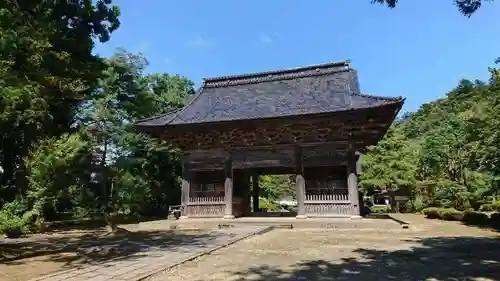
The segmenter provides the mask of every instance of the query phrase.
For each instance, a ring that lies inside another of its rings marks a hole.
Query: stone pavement
[[[166,268],[170,267],[241,240],[248,237],[268,231],[272,227],[264,226],[250,226],[244,227],[221,229],[213,231],[203,244],[199,242],[191,244],[181,245],[174,248],[151,247],[139,252],[126,257],[101,263],[97,265],[93,265],[86,267],[73,269],[52,274],[32,280],[33,281],[107,281],[132,281],[141,280],[155,273],[160,272]]]

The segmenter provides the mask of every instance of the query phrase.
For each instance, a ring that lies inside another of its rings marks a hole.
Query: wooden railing
[[[188,204],[186,207],[185,212],[186,216],[191,217],[223,217],[225,208],[224,196],[190,196]]]
[[[189,197],[189,205],[209,205],[224,204],[224,196],[208,197],[203,197],[199,196],[201,197]]]
[[[309,185],[306,187],[306,197],[305,199],[306,203],[334,202],[339,203],[349,202],[348,190],[346,187],[346,182],[342,180],[315,181],[313,180],[305,183]]]
[[[335,193],[333,194],[306,194],[306,202],[311,201],[322,201],[345,202],[349,201],[349,197],[347,193]]]

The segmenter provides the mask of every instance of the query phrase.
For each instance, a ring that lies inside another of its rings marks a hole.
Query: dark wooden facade
[[[251,188],[250,178],[260,174],[296,174],[297,218],[316,217],[358,217],[360,213],[360,199],[358,193],[358,157],[367,146],[376,144],[389,127],[404,102],[402,98],[381,97],[360,94],[356,71],[349,66],[349,62],[340,62],[287,70],[205,79],[204,84],[194,99],[184,108],[160,117],[144,120],[136,124],[139,129],[165,139],[183,150],[182,217],[220,217],[231,218],[247,214],[250,209],[251,189],[258,190],[258,183]]]

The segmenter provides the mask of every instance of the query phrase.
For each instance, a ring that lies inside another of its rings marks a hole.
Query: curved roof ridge
[[[161,114],[155,115],[151,117],[143,118],[137,120],[133,123],[136,124],[142,122],[148,121],[159,118],[164,117],[168,115],[174,114],[181,110],[182,110],[182,108],[178,108]]]
[[[328,74],[341,71],[346,71],[350,69],[350,60],[344,60],[344,61],[325,63],[293,68],[282,69],[251,73],[232,75],[208,78],[203,78],[203,87],[216,87],[231,86],[243,84],[248,84],[278,80],[290,79],[304,77]],[[338,68],[345,67],[342,69]]]
[[[369,94],[363,93],[352,93],[353,96],[358,96],[367,98],[371,98],[377,100],[394,101],[398,101],[403,100],[405,99],[401,96],[392,97],[388,96],[381,96]]]

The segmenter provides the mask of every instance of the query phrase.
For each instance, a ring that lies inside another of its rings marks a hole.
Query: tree
[[[137,133],[132,125],[137,119],[162,113],[182,107],[189,97],[194,94],[193,83],[184,77],[161,74],[144,75],[143,72],[148,62],[143,56],[120,50],[106,61],[107,67],[91,100],[87,102],[85,108],[82,112],[82,123],[91,129],[87,132],[92,136],[96,165],[102,192],[100,197],[101,201],[101,211],[106,215],[113,213],[153,213],[167,207],[166,201],[171,200],[170,196],[165,196],[170,191],[175,191],[178,187],[176,175],[179,171],[178,166],[178,160],[173,150],[164,142]],[[114,227],[113,223],[109,224]]]
[[[102,59],[92,54],[93,39],[97,38],[103,42],[108,40],[111,33],[119,27],[119,9],[108,0],[56,1],[52,0],[40,1],[22,1],[8,0],[3,2],[0,11],[1,16],[0,27],[0,114],[0,162],[5,172],[0,180],[0,186],[7,187],[2,189],[0,196],[7,201],[25,192],[28,185],[26,170],[23,160],[37,141],[46,137],[57,137],[71,130],[79,106],[93,90],[101,73],[103,65]]]
[[[413,186],[416,182],[415,175],[416,170],[414,150],[410,143],[406,141],[401,128],[392,126],[389,130],[385,137],[375,146],[369,148],[369,152],[362,157],[363,172],[361,175],[360,184],[365,191],[370,194],[375,190],[388,190],[407,189]]]
[[[491,2],[494,0],[454,0],[454,4],[458,7],[459,12],[468,17],[469,17],[474,13],[486,2]],[[377,3],[386,5],[390,8],[395,8],[397,5],[399,1],[397,0],[371,0],[372,2],[373,3]]]
[[[295,186],[294,179],[289,175],[263,175],[259,177],[260,192],[260,196],[273,200],[280,199],[282,197],[291,196],[295,195]]]
[[[81,193],[81,186],[85,185],[86,173],[89,161],[88,157],[90,150],[89,144],[81,134],[76,133],[74,134],[66,134],[57,138],[51,138],[40,142],[36,149],[34,149],[26,160],[26,166],[29,172],[29,188],[27,192],[28,204],[27,208],[33,210],[36,215],[41,219],[54,219],[54,214],[58,213],[58,205],[66,199],[78,198]]]

